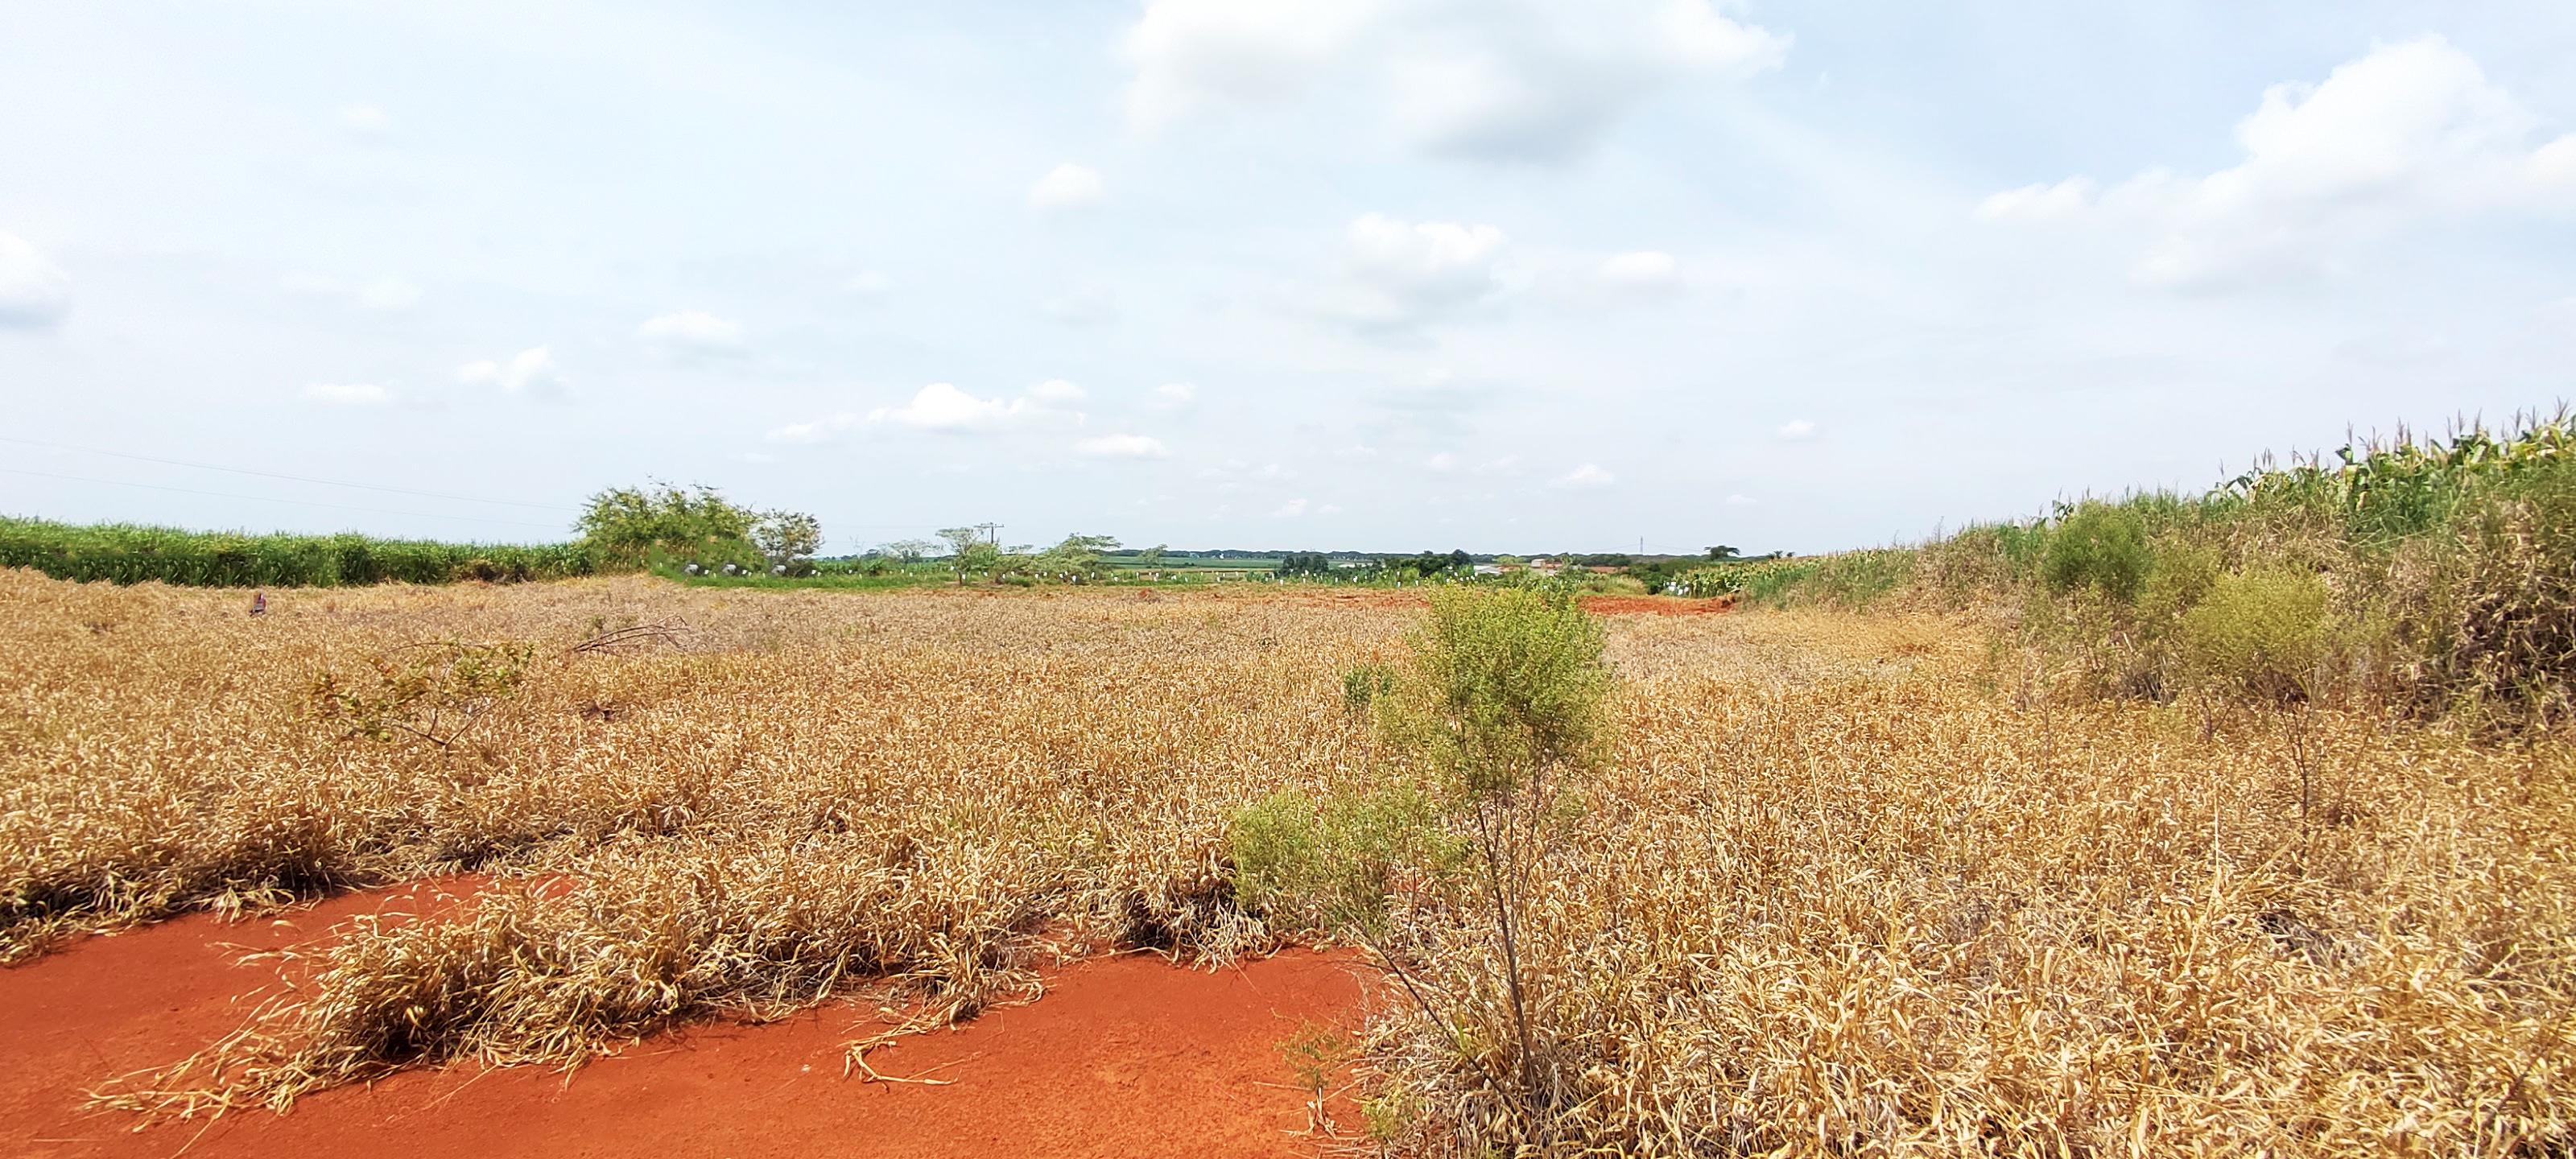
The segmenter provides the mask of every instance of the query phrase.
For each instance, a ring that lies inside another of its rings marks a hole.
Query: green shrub
[[[1381,665],[1372,664],[1359,667],[1345,674],[1342,683],[1345,710],[1355,716],[1367,712],[1377,700],[1395,692],[1397,676],[1393,671]]]
[[[2180,617],[2180,652],[2187,667],[2204,681],[2232,687],[2275,702],[2304,699],[2321,690],[2315,685],[2327,656],[2330,591],[2316,573],[2274,569],[2219,576],[2203,600]]]
[[[2198,544],[2177,541],[2159,544],[2153,552],[2153,565],[2137,597],[2138,619],[2151,636],[2159,636],[2176,627],[2181,617],[2208,596],[2225,573],[2220,555],[2214,550]]]
[[[1413,638],[1415,666],[1429,699],[1419,735],[1431,744],[1430,759],[1470,798],[1511,791],[1554,766],[1590,764],[1606,734],[1604,701],[1609,685],[1602,624],[1574,603],[1570,591],[1533,585],[1492,589],[1457,587],[1434,594],[1429,622]]]
[[[2065,517],[2048,537],[2041,558],[2041,576],[2051,590],[2063,594],[2090,587],[2123,604],[2135,600],[2154,563],[2143,521],[2133,509],[2089,500]]]
[[[1308,925],[1373,933],[1383,930],[1389,907],[1390,876],[1401,867],[1441,872],[1456,860],[1436,831],[1437,810],[1429,800],[1410,790],[1390,785],[1371,792],[1332,795],[1319,801],[1295,790],[1283,790],[1238,812],[1230,823],[1226,845],[1234,867],[1233,886],[1237,900],[1248,909]]]

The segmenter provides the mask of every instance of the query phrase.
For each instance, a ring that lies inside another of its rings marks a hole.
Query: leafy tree
[[[711,487],[697,485],[687,489],[658,482],[648,487],[611,488],[592,495],[576,525],[589,545],[609,557],[631,565],[647,563],[657,549],[674,556],[697,558],[710,555],[749,554],[751,529],[763,517],[751,510],[732,503]]]
[[[752,539],[774,565],[792,565],[816,555],[821,548],[822,536],[819,521],[812,514],[774,510],[765,514],[752,529]]]
[[[884,544],[878,550],[906,564],[918,563],[939,546],[932,541],[917,539],[904,539]]]
[[[1282,556],[1277,571],[1282,576],[1324,576],[1331,574],[1332,566],[1328,557],[1321,553],[1303,552],[1289,552]]]
[[[1083,580],[1096,578],[1101,572],[1101,554],[1117,549],[1118,541],[1112,537],[1074,534],[1037,556],[1030,566],[1042,576],[1067,576]]]
[[[997,546],[981,538],[979,529],[971,527],[942,528],[937,534],[948,544],[950,566],[961,587],[969,574],[980,573],[990,575],[998,571],[1004,563],[1003,554]]]
[[[1725,562],[1738,560],[1742,558],[1739,552],[1735,547],[1724,545],[1719,545],[1706,548],[1706,558],[1711,561]]]
[[[1158,544],[1153,547],[1139,551],[1137,557],[1140,566],[1145,569],[1159,572],[1164,564],[1167,545]]]

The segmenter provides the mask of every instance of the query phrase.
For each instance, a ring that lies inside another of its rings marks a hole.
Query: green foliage
[[[1280,576],[1329,576],[1333,569],[1329,558],[1320,553],[1288,552],[1281,556],[1276,571]]]
[[[586,543],[602,556],[638,567],[654,561],[658,556],[680,561],[720,562],[757,554],[749,537],[763,515],[730,502],[714,489],[701,485],[684,489],[664,483],[647,487],[611,488],[591,496],[577,525]]]
[[[510,582],[595,574],[604,562],[586,544],[492,545],[377,539],[351,534],[317,536],[211,533],[125,525],[78,526],[39,520],[0,518],[0,566],[29,567],[59,579],[129,584],[152,581],[189,586],[277,587],[365,585],[386,582],[440,584],[469,580]]]
[[[1373,934],[1385,930],[1391,876],[1404,869],[1440,871],[1457,860],[1436,831],[1437,808],[1426,797],[1397,785],[1371,791],[1335,794],[1319,800],[1287,789],[1239,811],[1229,826],[1227,849],[1233,862],[1235,896],[1249,909],[1326,928],[1345,928]]]
[[[937,534],[949,547],[949,566],[958,584],[963,585],[969,576],[980,575],[994,579],[1004,565],[1004,555],[998,546],[984,539],[980,530],[973,527],[952,527],[939,530]]]
[[[1103,553],[1118,549],[1118,541],[1112,537],[1074,534],[1029,560],[1021,569],[1038,579],[1065,582],[1093,582],[1105,575],[1101,557]]]
[[[1471,798],[1513,793],[1550,768],[1591,765],[1606,738],[1605,698],[1610,682],[1602,624],[1574,603],[1570,593],[1557,586],[1525,585],[1492,589],[1457,587],[1434,595],[1429,623],[1412,638],[1415,668],[1425,683],[1430,727],[1418,731],[1436,767]]]
[[[1381,665],[1364,665],[1344,674],[1342,685],[1345,710],[1355,716],[1368,712],[1376,701],[1394,693],[1397,687],[1397,673]]]
[[[793,567],[815,555],[821,549],[822,534],[818,519],[810,514],[784,511],[773,511],[764,514],[751,530],[751,538],[771,564]]]
[[[2142,518],[2127,506],[2088,500],[2062,519],[2046,541],[2041,562],[2041,576],[2051,590],[2061,594],[2089,588],[2123,604],[2134,601],[2154,562]]]
[[[2576,463],[2561,460],[2547,468],[2525,468],[2503,484],[2453,504],[2441,546],[2412,619],[2420,657],[2417,699],[2426,712],[2463,711],[2480,723],[2543,729],[2576,719],[2576,595]]]
[[[2311,697],[2326,659],[2331,592],[2316,573],[2268,569],[2217,577],[2204,598],[2180,617],[2179,651],[2187,667],[2200,678],[2278,703]]]
[[[378,657],[371,661],[371,680],[346,680],[328,671],[316,677],[307,694],[317,718],[342,726],[344,739],[366,738],[382,742],[406,735],[445,748],[452,747],[493,705],[516,694],[535,651],[533,644],[510,642],[482,644],[450,641],[417,646],[394,657]]]

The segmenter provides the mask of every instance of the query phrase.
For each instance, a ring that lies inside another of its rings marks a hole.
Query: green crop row
[[[594,574],[605,569],[588,544],[504,545],[380,539],[352,534],[321,536],[204,532],[126,525],[74,525],[42,520],[0,517],[0,566],[32,568],[59,579],[130,584],[151,581],[190,586],[344,586],[396,582],[438,584],[469,580],[509,582]]]

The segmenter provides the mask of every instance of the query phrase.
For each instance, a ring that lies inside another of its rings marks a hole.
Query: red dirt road
[[[1222,1156],[1309,1156],[1325,1150],[1277,1046],[1308,1022],[1356,1027],[1362,993],[1351,958],[1297,950],[1218,972],[1177,968],[1150,954],[1091,960],[1054,972],[1039,1003],[991,1011],[960,1029],[905,1038],[867,1055],[881,1075],[949,1079],[951,1086],[869,1083],[841,1077],[843,1044],[882,1028],[861,1009],[831,1006],[770,1026],[708,1025],[648,1041],[574,1072],[465,1065],[309,1096],[284,1118],[260,1110],[134,1129],[134,1115],[84,1111],[81,1092],[108,1077],[174,1061],[236,1027],[248,1011],[236,998],[275,980],[275,964],[234,965],[242,952],[308,941],[354,912],[434,912],[454,901],[401,891],[336,899],[277,926],[265,920],[228,925],[200,915],[114,937],[97,938],[0,974],[0,1155],[38,1156],[554,1156]],[[1357,1115],[1345,1098],[1332,1108],[1344,1132],[1357,1128]]]

